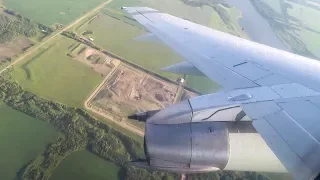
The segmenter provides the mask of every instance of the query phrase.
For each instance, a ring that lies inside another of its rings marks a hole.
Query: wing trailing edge
[[[177,74],[195,75],[198,76],[205,76],[205,75],[190,63],[185,61],[183,62],[166,67],[161,69],[163,71],[171,72]]]

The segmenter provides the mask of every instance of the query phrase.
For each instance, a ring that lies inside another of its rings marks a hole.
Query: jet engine
[[[253,127],[251,121],[242,110],[240,106],[233,102],[229,102],[228,98],[223,101],[212,103],[206,103],[201,97],[192,98],[170,106],[160,111],[152,111],[133,115],[128,118],[145,121],[145,131],[144,144],[145,158],[131,163],[136,166],[151,169],[183,173],[195,173],[222,170],[265,171],[274,172],[288,172]],[[219,100],[219,92],[214,99]],[[204,102],[200,104],[196,102]]]

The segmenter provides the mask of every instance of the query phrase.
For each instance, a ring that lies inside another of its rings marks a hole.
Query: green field
[[[81,150],[70,155],[65,159],[61,163],[53,172],[49,180],[75,179],[73,180],[87,180],[91,179],[98,180],[106,180],[104,179],[113,180],[117,180],[119,175],[120,167],[108,161],[106,161],[99,157],[85,150]]]
[[[96,18],[89,24],[87,24],[79,28],[78,31],[80,34],[86,30],[92,30],[94,33],[90,36],[94,38],[96,44],[108,50],[142,66],[152,70],[157,71],[162,67],[164,67],[173,63],[182,61],[183,59],[172,51],[170,48],[159,42],[139,42],[134,40],[133,38],[144,34],[145,31],[134,26],[130,25],[106,15],[101,15]],[[174,77],[171,73],[171,77]]]
[[[68,24],[85,13],[97,6],[106,0],[68,0],[70,1],[62,0],[23,0],[25,1],[17,0],[2,0],[4,5],[8,8],[18,12],[24,16],[38,22],[49,26],[55,23]]]
[[[86,30],[90,30],[94,32],[94,34],[89,36],[94,38],[96,44],[126,59],[142,66],[148,69],[170,78],[175,79],[180,75],[160,71],[161,68],[171,65],[175,63],[183,61],[183,58],[177,54],[167,46],[159,41],[147,41],[143,42],[134,40],[134,38],[144,34],[145,31],[136,27],[118,20],[106,15],[101,15],[94,19],[90,24],[86,24],[79,28],[78,29],[78,33],[82,33]],[[201,77],[192,77],[188,79],[188,85],[193,88],[194,88],[203,92],[211,92],[217,90],[216,85],[210,81],[208,81]],[[111,32],[113,33],[106,33]]]
[[[163,67],[182,61],[183,61],[183,58],[161,42],[155,41],[143,42],[139,42],[133,39],[147,33],[143,28],[134,21],[131,21],[123,16],[129,16],[118,9],[122,6],[146,6],[158,9],[176,16],[188,19],[194,22],[208,26],[213,28],[244,37],[247,37],[237,22],[238,18],[241,18],[241,13],[234,8],[226,9],[229,13],[233,29],[227,28],[218,14],[210,6],[197,7],[193,7],[186,5],[179,0],[165,0],[161,3],[158,3],[158,1],[152,0],[132,1],[128,2],[124,0],[114,0],[103,9],[98,17],[76,28],[77,33],[81,34],[87,30],[94,32],[90,37],[94,38],[96,44],[126,59],[167,77],[175,79],[179,76],[177,75],[158,71]],[[216,91],[217,89],[215,84],[202,78],[189,78],[188,83],[191,87],[202,91],[203,92],[209,92]],[[206,88],[201,88],[204,84]]]
[[[25,89],[45,98],[75,107],[81,107],[86,98],[101,81],[102,77],[88,66],[80,63],[67,56],[68,48],[76,41],[59,36],[56,40],[43,49],[39,50],[38,54],[35,54],[15,67],[13,72],[13,76]]]
[[[180,0],[162,0],[160,4],[158,0],[139,0],[141,1],[133,0],[129,1],[125,0],[115,0],[106,6],[106,8],[114,10],[119,12],[120,7],[125,6],[145,6],[149,7],[154,8],[162,12],[166,13],[182,18],[187,19],[193,22],[219,30],[230,33],[235,34],[242,36],[246,36],[241,29],[243,29],[239,25],[237,21],[241,16],[241,12],[234,8],[223,8],[227,10],[234,30],[226,29],[226,25],[224,24],[221,18],[214,9],[208,6],[197,7],[193,7],[185,4]],[[214,23],[216,22],[221,22],[223,23]]]
[[[210,79],[206,77],[192,76],[188,76],[187,79],[187,86],[190,87],[191,87],[203,93],[209,93],[216,92],[221,87],[217,84],[213,83]]]
[[[15,179],[17,172],[31,160],[41,153],[47,144],[57,135],[57,131],[52,126],[48,124],[26,115],[9,107],[5,105],[0,103],[0,160],[0,179],[6,180],[10,180]]]

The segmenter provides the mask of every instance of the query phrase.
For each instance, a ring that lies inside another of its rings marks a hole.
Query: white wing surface
[[[161,13],[156,10],[144,7],[128,7],[123,8],[153,34],[185,58],[188,63],[181,63],[175,66],[171,66],[165,69],[178,73],[190,72],[192,74],[205,75],[223,87],[224,93],[219,102],[228,105],[240,105],[245,113],[253,120],[253,125],[269,146],[291,174],[297,179],[311,179],[318,175],[320,170],[320,65],[318,61],[259,44],[208,28],[167,14]],[[192,101],[191,105],[206,101],[211,101],[213,107],[218,100],[210,100],[210,94],[200,102]]]

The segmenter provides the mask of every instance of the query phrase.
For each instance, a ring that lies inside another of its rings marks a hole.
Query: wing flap
[[[307,178],[312,176],[312,172],[309,169],[303,162],[301,158],[293,151],[292,150],[289,145],[284,142],[284,141],[275,129],[264,119],[260,119],[253,122],[253,125],[266,142],[268,146],[272,149],[275,154],[295,179],[304,180],[309,180],[309,178]]]
[[[320,118],[319,108],[311,103],[312,102],[306,100],[296,101],[292,101],[284,103],[277,103],[273,101],[268,101],[245,104],[241,105],[246,114],[253,120],[253,124],[257,131],[263,138],[291,174],[297,179],[312,179],[319,173],[320,167],[320,146],[319,141],[315,138],[320,135],[320,131],[316,131],[316,126],[320,122],[315,120]]]

